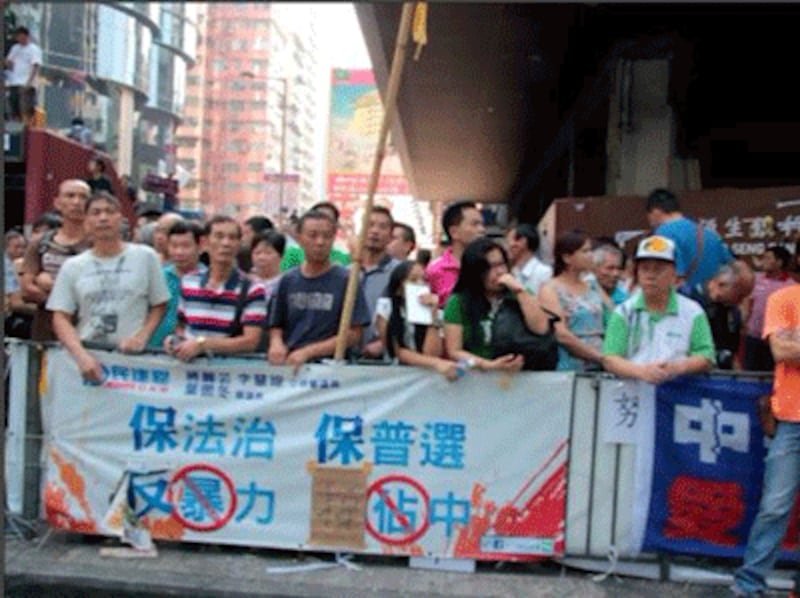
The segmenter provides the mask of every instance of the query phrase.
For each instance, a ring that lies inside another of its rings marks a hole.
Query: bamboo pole
[[[338,361],[343,360],[347,346],[347,336],[351,325],[353,308],[355,303],[360,267],[360,258],[365,239],[374,196],[377,186],[389,131],[396,109],[396,102],[410,33],[414,7],[414,2],[405,2],[403,6],[391,68],[385,104],[385,108],[368,188],[368,193],[357,242],[350,269],[345,298],[337,337],[334,359]]]

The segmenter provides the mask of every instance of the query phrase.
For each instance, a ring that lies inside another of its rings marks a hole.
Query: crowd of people
[[[608,237],[592,238],[580,230],[566,231],[555,239],[552,266],[540,260],[538,229],[527,222],[511,226],[503,237],[487,236],[479,206],[466,200],[447,206],[441,219],[446,248],[432,259],[432,251],[417,247],[414,228],[395,220],[389,208],[378,206],[370,211],[362,249],[352,253],[334,245],[340,228],[338,208],[330,202],[318,203],[281,231],[264,215],[242,221],[216,214],[202,222],[173,213],[142,212],[131,231],[118,200],[102,183],[102,170],[94,169],[91,180],[72,179],[61,182],[53,209],[34,224],[29,240],[20,229],[5,232],[5,333],[41,341],[57,340],[69,351],[86,381],[99,382],[103,374],[94,347],[130,353],[158,351],[185,362],[201,356],[248,355],[295,368],[335,355],[350,268],[359,268],[359,278],[346,341],[348,358],[431,368],[453,383],[471,370],[513,373],[523,370],[602,371],[659,385],[678,376],[728,368],[776,372],[771,406],[778,423],[767,463],[764,496],[734,591],[738,595],[754,595],[765,588],[764,575],[774,563],[800,481],[800,396],[797,392],[800,369],[800,300],[796,257],[781,244],[770,245],[751,265],[733,255],[718,234],[683,215],[676,195],[663,188],[651,192],[642,211],[652,230],[627,250]]]
[[[6,232],[6,334],[41,340],[60,340],[72,353],[86,378],[97,379],[100,370],[87,346],[115,347],[127,352],[162,351],[186,362],[200,355],[262,354],[271,364],[299,365],[333,356],[350,268],[358,267],[360,274],[347,341],[348,358],[430,367],[452,381],[471,369],[513,372],[523,369],[591,372],[603,370],[656,383],[684,374],[731,367],[770,371],[775,365],[762,332],[768,296],[777,290],[795,284],[793,255],[779,244],[766,248],[757,271],[733,256],[717,234],[682,215],[676,196],[663,188],[651,193],[643,212],[653,230],[629,255],[609,237],[591,238],[582,230],[565,231],[555,240],[552,267],[540,259],[538,230],[529,223],[514,224],[503,237],[487,237],[480,208],[470,201],[447,206],[441,219],[446,248],[436,257],[417,247],[414,227],[394,220],[390,210],[380,205],[372,208],[357,265],[350,252],[334,245],[340,228],[338,209],[332,203],[320,202],[282,231],[262,214],[242,222],[217,214],[203,222],[171,213],[142,213],[131,231],[118,200],[102,183],[102,172],[96,168],[89,179],[62,181],[52,210],[36,223],[29,241],[19,229]],[[513,334],[508,331],[508,317],[519,323]]]

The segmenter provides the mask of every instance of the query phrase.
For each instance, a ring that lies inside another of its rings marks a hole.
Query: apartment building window
[[[240,100],[231,100],[227,102],[227,108],[232,111],[239,112],[244,111],[244,102]]]
[[[230,173],[236,173],[240,171],[238,162],[225,162],[222,167],[223,172]]]
[[[247,168],[248,172],[260,172],[262,169],[262,165],[258,162],[249,162]]]

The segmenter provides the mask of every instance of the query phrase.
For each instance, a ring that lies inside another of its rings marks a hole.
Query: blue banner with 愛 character
[[[758,411],[758,398],[770,392],[771,384],[751,381],[689,378],[663,384],[657,388],[654,462],[651,499],[643,550],[738,558],[742,557],[751,525],[757,513],[761,493],[766,447]],[[790,531],[798,524],[794,515],[787,537],[794,538]]]

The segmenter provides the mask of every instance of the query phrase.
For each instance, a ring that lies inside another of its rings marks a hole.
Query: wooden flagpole
[[[396,109],[396,103],[411,27],[414,8],[414,2],[405,2],[403,6],[386,96],[385,107],[377,148],[369,181],[367,197],[357,244],[352,259],[344,303],[341,315],[334,357],[338,361],[343,360],[347,346],[347,335],[350,329],[360,270],[360,258],[365,239],[374,196],[377,186],[389,131]]]

